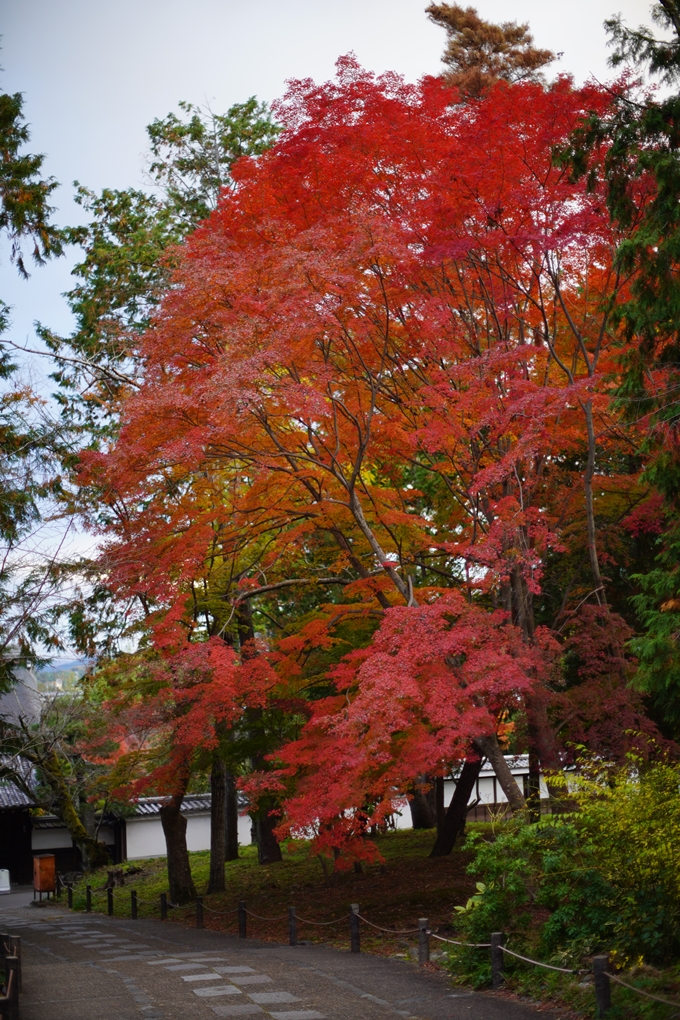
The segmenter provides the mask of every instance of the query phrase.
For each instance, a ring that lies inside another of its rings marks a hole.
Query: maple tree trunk
[[[440,833],[443,826],[446,813],[445,804],[445,789],[443,777],[435,777],[434,790],[435,813],[437,832]]]
[[[409,802],[409,806],[412,819],[412,826],[414,830],[430,829],[435,826],[435,814],[433,808],[433,796],[434,790],[432,789],[425,793],[422,792],[421,786],[427,782],[427,776],[418,776],[418,786],[413,788]]]
[[[529,754],[529,768],[527,788],[527,803],[530,822],[535,823],[540,821],[541,815],[540,780],[540,763],[538,755],[532,747],[530,747]]]
[[[464,827],[469,802],[471,794],[474,789],[482,767],[482,758],[471,759],[465,759],[454,793],[441,825],[438,829],[437,838],[429,856],[434,857],[445,856],[452,852],[457,837]]]
[[[258,862],[263,865],[281,861],[282,855],[280,847],[273,830],[278,822],[276,814],[271,814],[273,806],[269,803],[264,803],[254,817],[256,837],[258,849]]]
[[[216,757],[213,760],[210,780],[211,786],[210,847],[210,865],[208,893],[225,892],[226,831],[226,809],[227,787],[226,767],[223,761]]]
[[[186,840],[187,821],[180,813],[184,793],[179,793],[171,797],[169,801],[160,808],[161,821],[166,842],[168,882],[171,902],[177,904],[184,904],[196,898],[196,892],[191,873]]]
[[[583,406],[586,422],[588,442],[588,454],[584,479],[584,484],[587,524],[587,533],[588,551],[593,579],[596,589],[595,594],[599,604],[605,601],[598,557],[592,483],[595,469],[596,441],[592,410],[592,400],[587,400]]]
[[[491,736],[476,737],[473,742],[476,750],[488,759],[506,797],[512,813],[517,814],[526,810],[526,801],[513,776],[500,748],[495,734]]]
[[[238,805],[236,785],[233,775],[226,773],[226,795],[225,828],[225,860],[230,861],[238,859],[239,855],[238,826]]]
[[[252,605],[248,599],[239,603],[236,614],[236,620],[239,643],[242,659],[247,659],[253,656],[251,645],[255,637],[252,612]]]
[[[527,719],[529,736],[530,786],[530,795],[535,797],[538,818],[534,818],[534,810],[530,804],[530,817],[534,820],[540,819],[540,771],[549,772],[560,772],[561,765],[556,738],[548,716],[546,698],[539,693],[529,696],[526,700]],[[548,781],[548,789],[550,800],[550,811],[556,806],[556,790]],[[536,772],[536,779],[532,776]],[[534,789],[532,783],[536,784]]]

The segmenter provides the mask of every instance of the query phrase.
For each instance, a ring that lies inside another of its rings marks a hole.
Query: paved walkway
[[[24,994],[21,999],[21,1020],[213,1020],[217,1017],[251,1017],[263,1020],[387,1020],[396,1016],[413,1020],[538,1020],[539,1015],[558,1020],[559,1013],[545,1014],[532,1007],[453,987],[442,973],[425,972],[404,961],[339,951],[321,946],[283,946],[151,920],[116,919],[94,914],[70,913],[61,907],[30,907],[30,892],[0,897],[0,930],[22,936]]]

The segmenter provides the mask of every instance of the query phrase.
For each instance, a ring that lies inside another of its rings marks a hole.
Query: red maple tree
[[[488,755],[512,806],[524,804],[500,752],[496,731],[509,712],[526,714],[531,751],[546,769],[559,766],[561,750],[549,714],[556,644],[535,619],[549,557],[586,552],[589,576],[566,590],[576,599],[593,597],[609,613],[595,523],[595,504],[618,486],[633,510],[638,473],[612,470],[596,475],[596,452],[615,464],[626,444],[612,419],[609,391],[618,353],[608,311],[630,284],[614,268],[615,237],[599,194],[574,181],[551,157],[588,109],[605,110],[610,93],[591,85],[576,90],[566,77],[550,86],[500,83],[474,105],[453,105],[446,86],[432,78],[410,86],[394,74],[375,77],[344,57],[334,83],[293,82],[277,111],[285,130],[275,149],[234,167],[235,188],[186,244],[172,287],[143,343],[145,383],[127,402],[121,436],[112,451],[88,458],[85,470],[118,508],[107,554],[114,586],[154,602],[157,640],[171,646],[202,635],[191,594],[197,582],[212,585],[235,611],[251,599],[292,585],[343,586],[344,610],[331,603],[296,637],[279,642],[278,673],[296,688],[303,646],[330,641],[338,619],[371,612],[382,621],[373,641],[334,672],[339,697],[319,702],[300,740],[280,752],[284,770],[262,782],[286,785],[296,775],[284,827],[293,832],[318,821],[320,835],[346,828],[351,807],[379,819],[402,784],[422,773],[443,775],[461,757]],[[223,564],[239,562],[226,578]]]

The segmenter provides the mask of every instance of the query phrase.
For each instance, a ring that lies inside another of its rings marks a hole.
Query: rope
[[[501,951],[521,960],[544,968],[570,974],[578,974],[579,971],[552,965],[523,956],[501,945],[497,946]]]
[[[229,910],[220,911],[210,907],[209,905],[204,902],[203,905],[205,909],[214,914],[219,915],[225,915],[229,914],[238,913],[238,908],[236,908]]]
[[[371,922],[358,913],[356,916],[361,920],[378,930],[392,934],[404,935],[417,933],[420,929],[402,930],[395,930],[382,927]]]
[[[324,926],[336,924],[346,920],[346,917],[342,917],[334,920],[323,922],[312,921],[301,917],[297,914],[296,916],[297,921],[308,924],[316,926]]]
[[[676,1007],[680,1006],[680,1003],[670,1001],[626,983],[615,975],[607,972],[607,976],[613,981],[629,990],[633,991],[640,995],[644,996],[655,1001],[671,1006]]]
[[[275,917],[264,917],[256,914],[246,909],[245,912],[251,916],[264,921],[273,922],[287,919],[288,915],[286,914]]]
[[[470,948],[490,948],[491,943],[473,944],[444,938],[435,934],[435,933],[426,929],[426,933],[430,936],[447,943]]]

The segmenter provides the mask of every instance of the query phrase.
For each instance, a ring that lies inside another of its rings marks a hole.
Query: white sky
[[[173,110],[180,98],[199,103],[207,101],[219,112],[253,94],[269,102],[283,93],[286,78],[311,77],[320,82],[332,76],[336,57],[353,50],[363,65],[377,71],[395,69],[411,80],[438,71],[446,35],[423,14],[427,0],[262,0],[249,4],[239,0],[12,0],[2,0],[2,89],[25,93],[25,113],[32,130],[31,151],[46,152],[46,170],[63,184],[56,197],[58,223],[77,222],[80,217],[70,198],[74,178],[96,190],[106,187],[141,186],[146,123]],[[557,67],[582,80],[592,74],[602,80],[609,77],[603,20],[619,10],[633,25],[648,20],[649,2],[637,0],[478,0],[475,7],[487,19],[529,21],[537,44],[565,53]],[[61,294],[69,285],[69,258],[35,271],[28,283],[19,281],[4,256],[0,271],[0,295],[14,307],[11,338],[31,345],[32,323],[36,318],[57,331],[68,331],[70,319]]]

